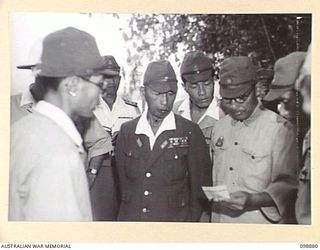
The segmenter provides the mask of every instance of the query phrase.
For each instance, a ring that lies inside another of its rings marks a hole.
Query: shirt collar
[[[150,144],[150,148],[152,149],[155,142],[158,137],[162,132],[170,130],[175,130],[176,128],[175,117],[173,112],[171,110],[170,112],[163,120],[156,134],[154,134],[150,125],[147,119],[147,110],[142,113],[142,114],[138,122],[136,127],[135,134],[143,134],[149,137]]]
[[[34,110],[43,115],[54,121],[74,142],[78,147],[82,149],[82,139],[72,120],[70,118],[65,112],[56,106],[45,101],[39,101],[34,108]]]
[[[211,102],[206,111],[199,120],[198,123],[198,124],[203,120],[205,116],[209,116],[217,120],[219,120],[219,107],[216,98],[213,98],[212,102]],[[179,107],[178,110],[179,114],[185,118],[189,120],[191,120],[190,105],[190,99],[188,98],[186,98]]]
[[[36,102],[33,97],[29,89],[25,91],[24,91],[21,96],[20,107],[27,105],[32,104],[32,105],[36,103]]]

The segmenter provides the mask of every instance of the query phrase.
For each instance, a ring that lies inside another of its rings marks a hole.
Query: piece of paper
[[[205,194],[209,201],[210,200],[214,200],[218,199],[219,200],[230,199],[230,195],[228,190],[226,186],[227,185],[221,185],[217,186],[202,186],[202,188]]]

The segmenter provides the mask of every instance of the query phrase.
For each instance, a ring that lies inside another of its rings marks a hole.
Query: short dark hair
[[[49,90],[57,90],[59,86],[60,82],[65,78],[59,77],[52,77],[40,76],[36,76],[35,83],[31,86],[30,91],[36,101],[39,101],[44,99],[44,97]]]

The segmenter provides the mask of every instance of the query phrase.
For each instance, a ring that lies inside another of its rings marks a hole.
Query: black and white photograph
[[[317,189],[319,176],[314,152],[317,136],[315,106],[318,93],[313,84],[318,81],[316,75],[311,76],[311,63],[317,65],[317,19],[318,11],[313,2],[302,5],[294,2],[291,7],[284,4],[247,5],[241,0],[233,5],[229,0],[220,4],[204,0],[197,3],[173,1],[171,8],[166,0],[156,3],[147,0],[92,2],[66,0],[66,3],[50,1],[46,4],[28,0],[24,3],[14,0],[11,5],[6,0],[0,7],[2,21],[0,51],[4,64],[0,78],[4,83],[0,90],[4,94],[0,103],[4,120],[0,129],[0,135],[4,145],[0,145],[4,162],[0,175],[4,187],[1,191],[0,228],[1,242],[41,243],[36,248],[78,248],[71,243],[153,243],[157,242],[186,243],[295,242],[299,248],[317,248],[319,221]],[[10,248],[5,243],[0,248]]]
[[[10,158],[8,221],[119,221],[272,224],[311,224],[310,175],[310,133],[311,31],[312,15],[304,13],[256,14],[145,14],[34,12],[15,12],[10,14],[11,38]]]

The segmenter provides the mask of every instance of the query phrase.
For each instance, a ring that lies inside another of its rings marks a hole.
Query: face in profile
[[[144,89],[145,99],[147,103],[148,107],[148,113],[158,119],[163,119],[169,114],[172,109],[173,105],[176,95],[176,93],[172,91],[163,92],[158,92],[149,87],[145,87]]]
[[[281,95],[280,98],[278,100],[278,110],[280,115],[286,119],[294,123],[295,122],[296,112],[296,93],[294,90],[290,90]]]
[[[184,85],[184,87],[189,96],[191,103],[200,109],[204,109],[208,108],[211,103],[213,99],[214,89],[214,83],[213,78],[211,78],[205,81],[201,81],[193,83],[186,81]]]
[[[93,112],[99,100],[99,97],[103,88],[103,76],[101,75],[93,75],[89,77],[78,77],[79,80],[78,85],[78,89],[76,94],[73,98],[72,96],[73,102],[73,106],[75,114],[78,116],[89,118],[93,116]]]

